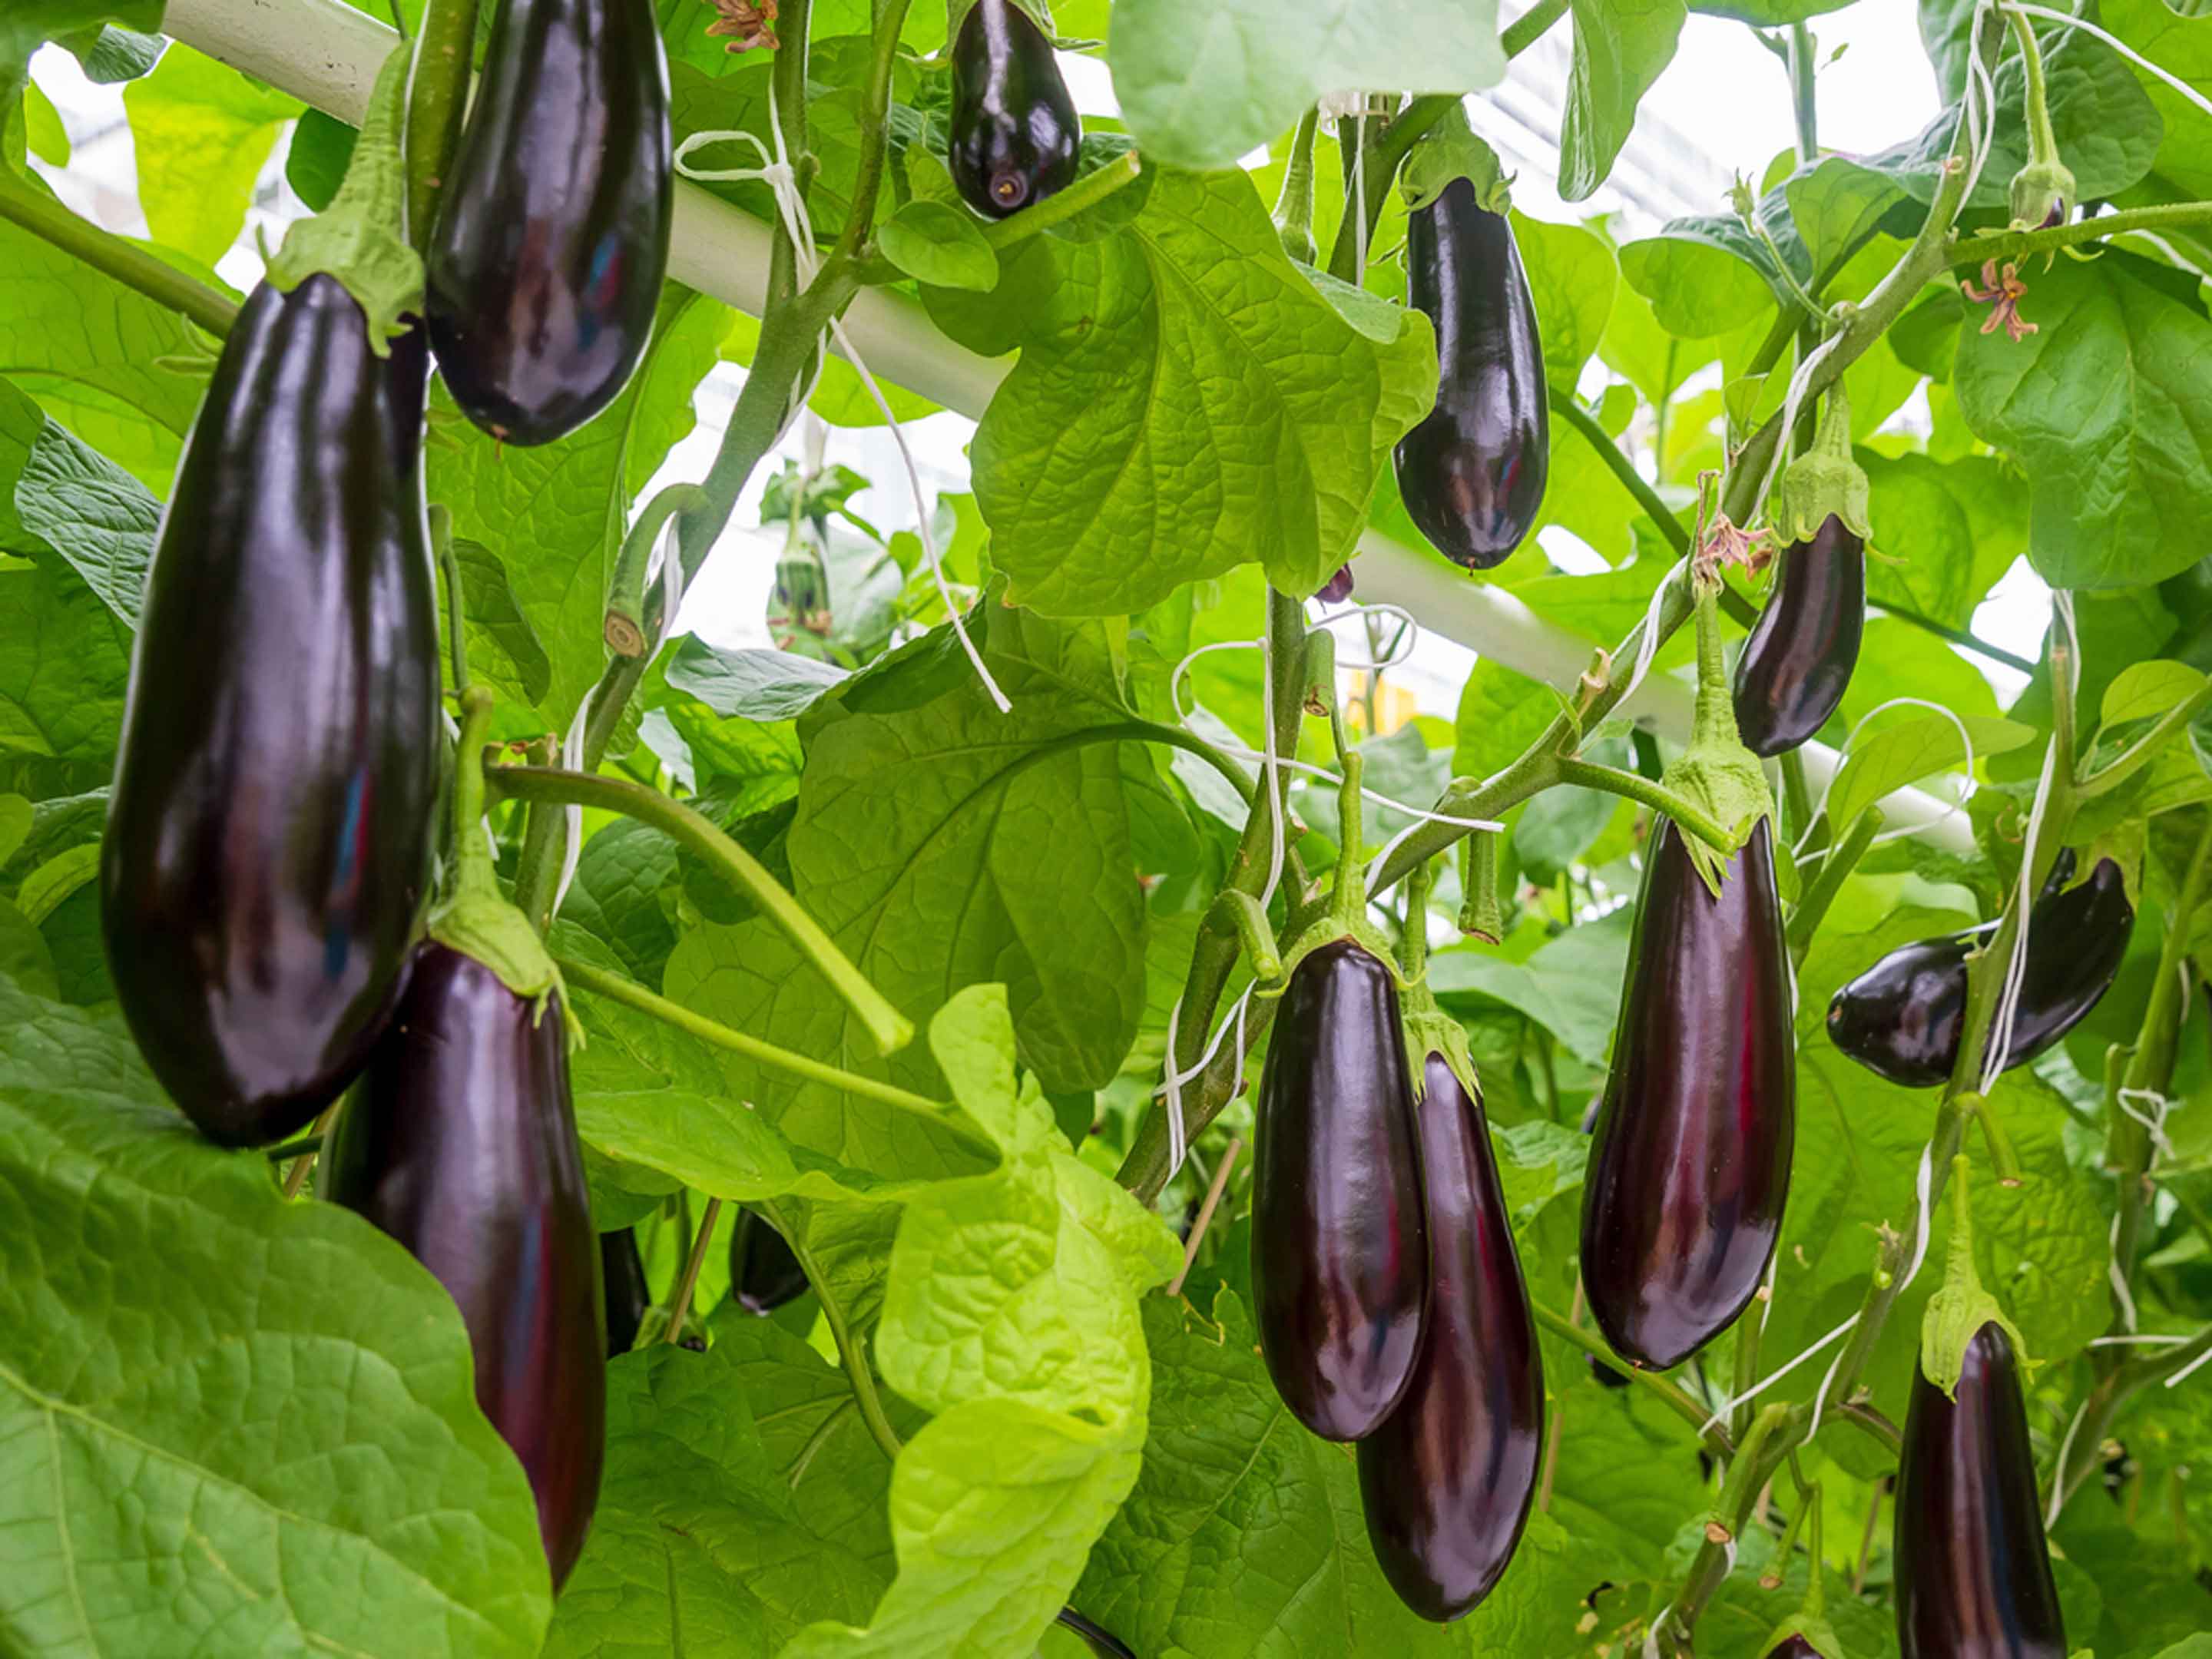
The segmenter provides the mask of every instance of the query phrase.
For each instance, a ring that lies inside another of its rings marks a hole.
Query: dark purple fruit
[[[478,1405],[520,1458],[536,1495],[542,1536],[556,1589],[580,1553],[597,1501],[604,1449],[606,1375],[600,1262],[570,1097],[563,1022],[558,1006],[535,1007],[476,958],[433,941],[420,950],[406,994],[339,1122],[327,1168],[325,1196],[364,1215],[410,1250],[451,1293],[471,1335]]]
[[[427,358],[419,332],[374,356],[362,307],[334,276],[313,274],[287,295],[264,283],[250,296],[225,343],[184,453],[149,567],[101,856],[101,923],[107,961],[124,1016],[156,1079],[205,1135],[225,1146],[267,1144],[300,1130],[338,1095],[364,1062],[402,989],[410,943],[427,891],[441,750],[438,632],[420,461]]]
[[[1674,824],[1663,819],[1650,842],[1607,1086],[1589,1165],[1581,1232],[1582,1267],[1589,1308],[1614,1352],[1640,1366],[1662,1370],[1679,1364],[1732,1323],[1755,1294],[1772,1253],[1786,1199],[1794,1137],[1794,1060],[1790,971],[1773,867],[1771,821],[1761,819],[1729,866],[1717,897],[1703,884]]]
[[[1795,544],[1783,550],[1773,588],[1735,665],[1733,701],[1740,736],[1752,753],[1766,758],[1794,749],[1814,735],[1838,708],[1859,654],[1865,611],[1864,543],[1830,514],[1810,542]]]
[[[1536,1335],[1483,1114],[1441,1055],[1431,1053],[1425,1064],[1426,1097],[1418,1109],[1425,1221],[1430,1245],[1430,1302],[1412,1382],[1395,1411],[1357,1447],[1367,1531],[1386,1577],[1406,1606],[1423,1618],[1443,1624],[1466,1614],[1493,1589],[1518,1545],[1535,1488],[1543,1430],[1545,1392]]]
[[[1429,1271],[1415,1128],[1396,987],[1391,969],[1357,942],[1345,938],[1314,949],[1294,969],[1276,1015],[1257,1106],[1251,1273],[1261,1351],[1284,1403],[1311,1431],[1330,1440],[1356,1441],[1375,1431],[1406,1394],[1419,1350]]]
[[[1429,317],[1436,331],[1440,379],[1434,409],[1395,448],[1399,491],[1415,526],[1449,559],[1468,570],[1490,569],[1506,559],[1533,528],[1545,493],[1548,468],[1548,400],[1540,337],[1529,288],[1508,218],[1481,208],[1469,179],[1455,179],[1431,204],[1408,215],[1407,263],[1409,301]]]
[[[1054,57],[1052,44],[1026,13],[1011,0],[976,0],[960,27],[951,51],[951,96],[948,161],[954,184],[969,205],[990,218],[1004,218],[1061,190],[1077,176],[1081,123]]]
[[[782,1235],[750,1210],[740,1210],[731,1239],[729,1263],[732,1295],[747,1313],[764,1316],[805,1293],[809,1286],[804,1269]]]
[[[611,1357],[630,1352],[653,1301],[642,1259],[634,1229],[626,1228],[600,1235],[607,1354]]]

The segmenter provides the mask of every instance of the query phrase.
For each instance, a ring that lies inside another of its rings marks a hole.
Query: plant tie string
[[[677,170],[694,180],[755,180],[769,185],[793,249],[795,270],[801,287],[811,285],[820,264],[810,218],[787,151],[771,76],[769,121],[776,151],[773,157],[758,137],[738,129],[690,134],[675,150]],[[933,581],[961,647],[990,698],[1002,714],[1011,712],[1011,705],[970,637],[945,576],[920,474],[902,426],[877,380],[848,334],[840,318],[833,315],[827,321],[827,333],[857,373],[886,422],[904,466],[917,517],[917,532]],[[759,168],[694,169],[685,157],[703,145],[725,140],[749,143],[763,160]],[[780,442],[818,383],[826,357],[819,340],[799,386],[796,384],[775,439]]]
[[[1930,1201],[1933,1177],[1933,1139],[1923,1149],[1917,1172],[1913,1254],[1896,1292],[1900,1297],[1912,1285],[1928,1256],[1931,1226]],[[1848,1348],[1832,1360],[1816,1392],[1807,1436],[1808,1443],[1819,1431],[1828,1393]],[[1860,1316],[1855,1313],[1840,1328],[1848,1329],[1858,1324]],[[1825,1346],[1831,1336],[1815,1346]]]
[[[1946,805],[1943,811],[1924,825],[1905,825],[1880,833],[1869,845],[1875,845],[1903,836],[1917,835],[1944,822],[1964,809],[1980,787],[1972,772],[1977,753],[1970,731],[1956,713],[1939,703],[1915,697],[1901,696],[1887,700],[1863,714],[1847,733],[1804,831],[1792,849],[1793,857],[1802,857],[1807,852],[1813,826],[1826,811],[1831,793],[1860,733],[1876,716],[1893,708],[1908,705],[1929,709],[1950,720],[1960,735],[1965,756],[1965,781],[1959,794]]]

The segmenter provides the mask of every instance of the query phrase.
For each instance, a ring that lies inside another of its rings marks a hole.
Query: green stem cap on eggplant
[[[487,688],[472,685],[461,697],[463,717],[453,794],[458,871],[453,893],[431,914],[427,930],[428,937],[483,963],[515,995],[533,1003],[541,1019],[549,1000],[558,1000],[573,1043],[581,1046],[582,1030],[566,995],[559,969],[528,918],[499,888],[489,847],[481,830],[485,793],[482,755],[489,733],[495,698]]]
[[[1276,999],[1284,995],[1299,963],[1319,949],[1340,940],[1352,940],[1386,967],[1401,993],[1409,983],[1388,939],[1366,915],[1365,869],[1363,860],[1361,787],[1364,760],[1358,752],[1348,750],[1340,757],[1344,774],[1339,793],[1340,844],[1328,908],[1280,951],[1281,975],[1257,992],[1261,998]]]
[[[1443,1060],[1472,1102],[1483,1099],[1479,1078],[1464,1026],[1441,1010],[1425,981],[1427,944],[1425,924],[1434,876],[1433,864],[1424,860],[1407,878],[1407,914],[1401,949],[1401,976],[1405,982],[1401,997],[1401,1024],[1404,1029],[1409,1076],[1416,1106],[1425,1097],[1426,1060],[1432,1053]]]
[[[379,357],[389,356],[389,342],[413,326],[404,318],[423,311],[425,279],[422,262],[404,235],[406,181],[400,149],[410,61],[410,48],[403,42],[387,57],[374,82],[368,111],[343,179],[325,211],[294,225],[267,265],[266,281],[281,292],[290,292],[311,275],[325,272],[337,280],[363,308],[372,349]]]
[[[1477,204],[1486,211],[1503,216],[1510,210],[1512,175],[1506,174],[1495,150],[1473,131],[1463,111],[1456,106],[1412,149],[1400,174],[1400,189],[1408,211],[1430,206],[1454,180],[1464,177],[1473,185]]]
[[[1829,393],[1813,447],[1785,470],[1769,498],[1769,517],[1779,542],[1791,546],[1813,541],[1831,515],[1863,542],[1871,535],[1869,512],[1870,482],[1852,455],[1849,402],[1844,380],[1839,377]]]
[[[1741,742],[1735,713],[1732,685],[1724,665],[1717,610],[1721,580],[1702,557],[1692,562],[1691,578],[1694,590],[1698,661],[1698,681],[1691,741],[1662,776],[1662,785],[1690,799],[1721,825],[1729,827],[1740,847],[1760,818],[1772,817],[1773,804],[1759,761]],[[1684,846],[1709,891],[1718,895],[1728,857],[1695,836],[1684,836]]]
[[[1968,1161],[1963,1155],[1954,1158],[1952,1170],[1953,1221],[1943,1284],[1929,1303],[1923,1319],[1920,1365],[1929,1382],[1954,1401],[1968,1345],[1986,1323],[1995,1323],[2006,1333],[2024,1368],[2031,1365],[2023,1338],[1980,1281],[1973,1260]]]

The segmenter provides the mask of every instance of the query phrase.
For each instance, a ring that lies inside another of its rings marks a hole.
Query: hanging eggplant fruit
[[[552,441],[581,427],[619,394],[646,352],[665,271],[673,203],[668,79],[655,12],[649,0],[501,0],[426,255],[428,329],[446,385],[471,421],[501,441],[526,446]]]
[[[747,1313],[763,1316],[804,1295],[810,1286],[803,1267],[784,1237],[750,1209],[740,1209],[728,1249],[732,1295]]]
[[[1464,117],[1455,113],[1418,148],[1405,173],[1408,212],[1406,260],[1409,303],[1428,316],[1435,330],[1439,369],[1437,401],[1431,413],[1395,447],[1398,490],[1416,527],[1446,557],[1467,570],[1486,570],[1504,562],[1533,529],[1544,496],[1548,471],[1549,413],[1545,368],[1534,307],[1511,226],[1495,155],[1467,130]]]
[[[606,1351],[610,1358],[632,1351],[653,1302],[643,1261],[633,1227],[600,1234],[600,1242],[605,1317]]]
[[[1015,0],[975,0],[952,44],[949,164],[956,188],[974,210],[994,219],[1004,218],[1065,188],[1077,175],[1081,123],[1055,58],[1052,43]]]
[[[381,215],[398,245],[398,195],[361,187],[351,175],[326,214],[296,226],[228,334],[187,442],[149,568],[101,854],[101,926],[120,1010],[156,1079],[203,1133],[222,1146],[265,1145],[299,1131],[339,1094],[364,1061],[403,988],[409,946],[428,895],[441,741],[438,629],[420,457],[428,359],[419,330],[392,337],[356,295],[352,273],[323,258],[335,238],[372,240]],[[395,159],[404,62],[386,65],[357,149]]]
[[[1692,743],[1666,778],[1724,826],[1757,814],[1746,842],[1726,860],[1662,818],[1650,841],[1609,1070],[1589,1159],[1581,1228],[1582,1273],[1594,1318],[1615,1352],[1640,1366],[1662,1370],[1680,1363],[1728,1327],[1755,1295],[1776,1244],[1789,1182],[1795,1123],[1791,973],[1774,869],[1771,805],[1758,765],[1737,741],[1716,613],[1718,578],[1697,574],[1699,684]]]

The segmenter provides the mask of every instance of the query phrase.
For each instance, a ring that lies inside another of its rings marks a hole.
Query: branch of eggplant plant
[[[762,1200],[752,1206],[784,1238],[804,1272],[807,1285],[815,1291],[861,1417],[886,1457],[896,1462],[903,1444],[890,1422],[876,1384],[861,1334],[858,1331],[817,1257],[811,1251],[801,1230],[794,1227],[790,1213],[772,1200]]]
[[[2207,1326],[2183,1342],[2166,1346],[2150,1355],[2125,1361],[2110,1371],[2094,1386],[2081,1407],[2066,1447],[2064,1467],[2054,1469],[2045,1488],[2055,1494],[2054,1508],[2059,1511],[2090,1476],[2102,1468],[2107,1455],[2102,1449],[2110,1429],[2124,1407],[2147,1387],[2166,1382],[2202,1361],[2212,1350],[2212,1326]]]
[[[2045,229],[2014,233],[1987,233],[1958,241],[1952,251],[1951,264],[1960,267],[1975,267],[1987,261],[2022,261],[2033,256],[2138,231],[2153,231],[2212,223],[2212,202],[2195,201],[2118,210]]]
[[[179,313],[218,339],[227,336],[240,308],[229,296],[174,267],[144,249],[78,216],[63,204],[0,164],[0,216],[149,299]]]
[[[404,149],[407,175],[407,227],[410,240],[417,252],[426,254],[446,174],[457,151],[468,103],[469,82],[480,0],[428,0],[414,40],[404,125]]]

